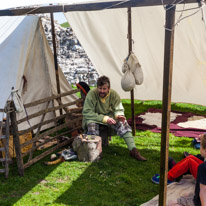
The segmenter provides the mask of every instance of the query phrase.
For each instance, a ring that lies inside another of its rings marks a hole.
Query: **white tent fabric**
[[[0,69],[0,108],[4,108],[6,102],[10,95],[12,87],[18,90],[22,96],[24,104],[30,102],[51,96],[53,94],[57,94],[56,80],[53,55],[46,39],[41,22],[39,17],[29,16],[31,17],[0,17],[0,60],[1,64]],[[71,90],[71,87],[59,68],[59,73],[61,92],[65,92]],[[46,102],[45,104],[41,104],[35,107],[28,108],[27,111],[28,115],[46,108]],[[62,98],[63,102],[73,101],[77,99],[76,95],[71,95],[66,98]],[[33,125],[40,122],[40,116],[39,118],[30,119],[30,124]],[[19,125],[19,130],[24,129],[29,127],[29,124],[26,122]],[[18,120],[26,116],[26,111],[18,114]],[[50,119],[54,117],[54,113],[48,113],[45,119]]]
[[[42,0],[17,0],[8,0],[6,1],[2,1],[0,5],[0,8],[1,10],[10,8],[19,7],[27,6],[40,5],[59,4],[63,5],[66,4],[76,4],[88,2],[95,2],[100,1],[101,3],[101,0]]]
[[[110,76],[113,89],[118,91],[122,98],[130,98],[130,92],[125,92],[121,89],[120,82],[123,75],[121,71],[123,60],[128,55],[127,22],[127,9],[105,9],[100,11],[78,12],[69,12],[65,15],[75,32],[77,36],[100,75],[104,74]],[[204,23],[201,20],[201,12],[183,20],[175,29],[174,62],[173,75],[172,102],[184,102],[204,105],[206,104],[204,92],[206,85],[205,53],[206,47],[206,32]],[[144,74],[144,80],[143,84],[135,87],[135,98],[145,100],[162,100],[163,71],[164,49],[164,35],[165,11],[162,6],[147,7],[132,8],[132,19],[133,27],[132,36],[134,41],[133,50],[141,64]],[[15,1],[9,0],[0,6],[1,9],[10,7],[32,5],[42,3],[38,0],[34,1],[28,0]],[[45,0],[43,3],[48,4],[48,3],[67,4],[93,2],[102,2],[102,0],[80,0],[76,1],[70,0]],[[191,15],[195,10],[183,12],[183,16]],[[184,8],[193,7],[197,7],[197,4],[187,4]],[[176,7],[181,10],[183,5]],[[181,14],[177,12],[177,17]]]
[[[130,98],[130,93],[122,91],[120,82],[123,75],[121,70],[123,61],[128,55],[128,50],[127,27],[128,23],[127,16],[127,9],[111,9],[107,10],[82,12],[68,12],[64,14],[100,75],[105,75],[110,76],[112,87],[117,90],[122,98]],[[179,25],[175,27],[174,61],[173,68],[173,75],[172,102],[182,102],[206,105],[206,97],[205,93],[206,87],[206,31],[205,26],[201,19],[201,12],[181,21]],[[134,89],[135,95],[135,99],[148,100],[162,100],[163,71],[164,51],[164,35],[165,11],[162,6],[147,7],[132,8],[132,38],[134,41],[133,50],[141,65],[144,73],[144,81],[142,85],[138,86]],[[183,11],[183,16],[189,15],[197,10]],[[197,4],[188,4],[185,8],[197,7]],[[176,13],[177,18],[181,13]],[[181,5],[176,9],[182,9]]]

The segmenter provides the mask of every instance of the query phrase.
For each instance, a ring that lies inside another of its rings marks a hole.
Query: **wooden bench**
[[[111,140],[112,130],[105,125],[100,125],[99,127],[100,135],[101,139],[102,137],[102,146],[109,146],[109,141]]]

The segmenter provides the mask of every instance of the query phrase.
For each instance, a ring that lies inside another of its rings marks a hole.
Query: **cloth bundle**
[[[12,89],[11,93],[14,103],[16,110],[17,113],[19,113],[23,111],[24,111],[24,107],[22,98],[19,92],[17,91],[19,90]]]
[[[122,71],[124,74],[121,81],[121,86],[124,91],[130,91],[135,87],[135,83],[137,85],[141,85],[143,82],[143,72],[141,68],[141,66],[137,58],[133,52],[131,52],[128,58],[125,59],[123,64]]]

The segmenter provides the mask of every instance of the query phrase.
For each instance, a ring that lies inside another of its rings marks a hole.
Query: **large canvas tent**
[[[127,22],[128,24],[127,13],[127,9],[112,9],[106,7],[97,11],[78,11],[65,13],[66,18],[71,25],[74,31],[93,63],[96,69],[100,75],[104,74],[110,76],[112,85],[115,90],[119,91],[121,98],[129,98],[131,93],[122,91],[120,82],[123,75],[121,70],[123,61],[128,55]],[[174,66],[172,92],[172,102],[184,102],[205,105],[206,99],[204,92],[206,88],[205,79],[206,74],[205,63],[206,41],[206,35],[205,24],[202,20],[202,13],[197,4],[181,4],[176,9],[183,11],[183,17],[196,13],[190,17],[183,20],[175,28]],[[141,64],[144,74],[144,81],[142,85],[135,87],[134,92],[135,99],[150,100],[162,100],[163,59],[164,51],[165,11],[162,5],[153,7],[132,7],[132,28],[133,50]],[[63,1],[59,0],[51,1],[48,0],[44,3],[51,3],[64,4],[92,2],[103,2],[100,0],[80,0],[76,1],[68,0]],[[31,5],[35,2],[23,0],[10,5],[10,1],[6,2],[5,5],[1,5],[2,9],[22,5]],[[127,0],[117,4],[120,7]],[[176,21],[181,13],[180,11],[176,16]],[[195,9],[187,11],[188,8],[195,8]],[[36,4],[41,3],[40,1],[35,1]],[[64,5],[61,9],[64,10]]]
[[[1,15],[17,15],[26,13],[40,13],[60,11],[66,12],[69,11],[90,11],[99,10],[106,11],[106,9],[117,8],[137,7],[150,6],[155,6],[159,5],[163,3],[171,7],[165,11],[166,15],[166,20],[167,30],[166,28],[165,33],[164,66],[164,72],[158,70],[154,72],[159,72],[157,76],[159,79],[155,83],[159,82],[160,77],[164,76],[163,77],[163,106],[162,125],[161,148],[161,156],[160,179],[160,192],[159,205],[166,205],[165,198],[166,200],[167,164],[168,158],[169,136],[169,124],[171,104],[171,95],[172,77],[173,63],[174,29],[173,25],[175,24],[174,19],[175,15],[175,7],[173,7],[174,1],[170,0],[159,1],[159,0],[148,1],[134,0],[125,0],[114,3],[112,1],[108,2],[103,2],[100,4],[88,4],[73,6],[66,6],[66,5],[51,7],[45,9],[40,7],[35,9],[35,12],[31,9],[24,9],[20,11],[11,10],[0,11]],[[193,83],[195,90],[189,87],[192,81],[196,83],[199,81],[204,82],[204,75],[205,77],[204,66],[200,73],[203,77],[195,79],[192,75],[196,72],[191,72],[190,75],[186,76],[187,82],[184,95],[189,95],[189,102],[193,103],[204,104],[205,106],[205,102],[202,97],[202,99],[198,99],[198,96],[203,96],[204,91],[206,87],[196,87]],[[183,49],[184,54],[191,49],[197,57],[196,60],[192,58],[192,56],[187,55],[186,60],[188,64],[186,66],[190,65],[193,61],[201,63],[198,65],[204,64],[204,60],[202,57],[199,62],[197,58],[204,54],[205,51],[204,46],[205,48],[204,40],[205,42],[204,30],[198,30],[200,31],[193,36],[199,36],[193,44],[200,46],[194,49],[190,46],[185,48],[186,47],[180,45],[179,50]],[[155,29],[157,29],[156,25],[150,24],[147,30],[143,30],[143,32],[148,31],[152,36]],[[184,4],[193,3],[197,0],[187,0],[185,1],[180,1],[180,3]],[[154,65],[151,64],[152,69],[156,64],[161,67],[163,66],[163,60],[161,66],[156,63],[160,62],[155,58]],[[194,30],[189,30],[184,27],[184,31],[182,35],[188,32],[197,32]],[[104,45],[100,48],[106,53],[107,52],[111,54],[110,50],[114,48],[111,48],[104,51]],[[155,20],[156,14],[152,15],[148,21]],[[154,39],[151,43],[148,38],[147,42],[148,46],[158,39]],[[113,83],[117,82],[119,78],[114,75]],[[181,84],[182,79],[179,80],[181,81],[177,81],[177,88],[182,89],[178,84]],[[116,17],[117,22],[122,21],[121,16]],[[116,60],[110,58],[111,64],[116,62]],[[173,102],[175,98],[174,87],[173,88]],[[191,42],[191,39],[184,37],[187,41]],[[112,17],[108,23],[112,22],[114,17]],[[142,23],[146,23],[147,17],[146,17]],[[192,98],[194,94],[199,93],[200,94]],[[182,57],[180,64],[185,61]],[[149,88],[151,88],[156,85],[151,84]],[[102,19],[99,23],[105,24]],[[114,87],[112,88],[120,88],[120,86],[116,87],[114,83]],[[69,0],[65,0],[63,3],[71,1]],[[106,29],[102,31],[108,32],[110,31]],[[157,96],[157,100],[162,98]],[[178,94],[179,97],[183,95],[183,94]],[[107,35],[106,34],[106,39],[109,39]],[[145,44],[140,48],[143,49]],[[158,51],[154,51],[159,55]],[[157,91],[153,90],[157,95]],[[116,42],[121,45],[121,42]],[[151,58],[154,58],[154,53]],[[99,53],[98,49],[98,48],[96,53]],[[113,72],[112,69],[109,73]],[[148,12],[147,16],[150,16]],[[201,44],[199,42],[201,38]],[[100,56],[97,58],[101,58],[101,54]],[[190,93],[192,90],[194,93]],[[159,19],[158,22],[162,20]],[[144,33],[143,36],[147,34]],[[151,68],[151,73],[153,72]],[[92,17],[95,18],[95,15]],[[185,13],[185,9],[183,12]],[[119,50],[116,52],[120,52]],[[147,53],[152,51],[148,51]]]
[[[121,87],[121,78],[123,77],[122,68],[123,60],[127,57],[128,53],[127,24],[128,26],[127,9],[106,9],[98,11],[81,12],[68,12],[64,14],[100,75],[107,75],[111,78],[112,88],[116,89],[122,98],[130,98],[130,92],[124,92]],[[206,105],[206,96],[204,95],[206,88],[206,63],[205,59],[206,49],[206,35],[205,22],[202,21],[202,14],[199,8],[199,12],[192,16],[181,21],[175,28],[174,64],[173,74],[172,97],[172,102],[182,102]],[[133,50],[139,61],[142,66],[144,77],[144,81],[142,85],[135,87],[134,92],[135,99],[148,100],[162,100],[163,73],[164,39],[165,10],[162,5],[155,7],[144,7],[132,8],[132,28]],[[192,14],[198,10],[198,4],[191,4],[186,6],[178,5],[177,10],[192,8],[197,8],[193,10],[183,12],[183,17]],[[176,22],[181,13],[176,13]]]
[[[7,100],[10,96],[12,87],[22,95],[23,102],[24,104],[33,102],[33,101],[48,97],[54,94],[57,94],[56,78],[55,73],[54,58],[45,36],[40,18],[36,16],[21,16],[17,17],[0,17],[0,60],[1,64],[0,69],[0,108],[4,108]],[[61,91],[62,92],[70,91],[72,89],[60,69],[59,70],[59,75]],[[32,114],[42,109],[45,109],[45,104],[42,104],[35,107],[28,108],[27,115]],[[63,103],[73,101],[77,99],[76,95],[71,95],[61,99]],[[19,129],[25,129],[30,126],[27,122],[19,125]],[[39,117],[30,120],[30,124],[33,125],[40,121]],[[26,116],[26,110],[18,114],[18,118],[20,119]],[[55,114],[51,112],[46,115],[46,119],[51,119]]]

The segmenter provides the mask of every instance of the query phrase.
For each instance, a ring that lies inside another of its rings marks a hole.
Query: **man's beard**
[[[99,93],[99,96],[102,98],[107,97],[105,96],[109,93]]]

